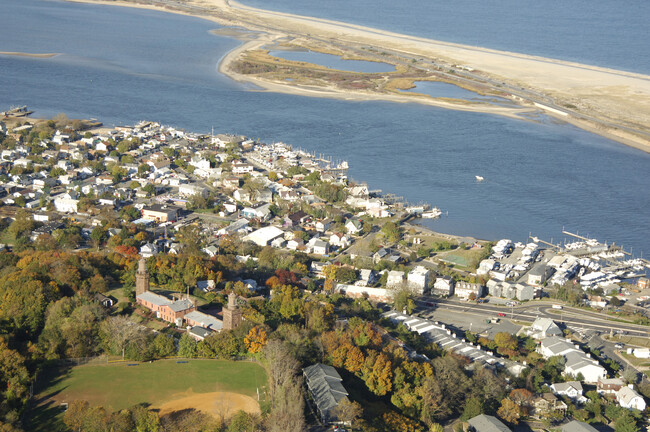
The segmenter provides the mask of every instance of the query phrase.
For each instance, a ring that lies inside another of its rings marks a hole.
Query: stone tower
[[[242,318],[242,312],[236,302],[237,296],[234,292],[231,292],[228,297],[228,305],[222,310],[223,316],[223,330],[230,330],[234,329],[241,324]]]
[[[138,268],[136,272],[136,296],[150,290],[149,289],[149,274],[146,266],[146,262],[144,258],[140,258],[138,265]]]

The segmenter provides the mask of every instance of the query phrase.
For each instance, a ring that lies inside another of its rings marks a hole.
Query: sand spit
[[[239,27],[260,32],[256,37],[224,57],[220,65],[220,71],[237,80],[252,83],[265,90],[311,96],[361,100],[387,100],[399,102],[419,102],[446,108],[486,112],[514,117],[525,111],[537,110],[595,133],[650,153],[650,76],[646,75],[515,53],[419,38],[356,25],[253,8],[228,0],[188,0],[182,3],[171,0],[152,0],[144,4],[124,0],[118,1],[89,0],[84,2],[144,8],[195,16],[211,20],[222,25]],[[373,51],[387,51],[420,64],[449,65],[459,76],[491,85],[495,91],[507,91],[522,107],[516,109],[486,104],[480,105],[464,105],[437,100],[379,93],[375,94],[324,87],[299,87],[287,82],[263,80],[258,77],[233,73],[229,66],[248,50],[256,49],[278,38],[315,40],[324,45],[330,44],[338,50],[349,50],[350,55]]]
[[[19,56],[27,57],[40,58],[50,58],[58,55],[61,53],[34,53],[14,52],[10,52],[0,51],[0,55]]]

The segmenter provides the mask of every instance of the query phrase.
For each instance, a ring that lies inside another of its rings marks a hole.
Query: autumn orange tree
[[[244,340],[245,345],[247,349],[251,354],[255,354],[259,352],[263,349],[267,342],[267,332],[260,326],[254,326],[248,333]]]
[[[506,422],[515,425],[519,423],[519,419],[522,415],[521,408],[516,402],[509,398],[504,398],[501,403],[501,405],[497,411],[497,415]]]

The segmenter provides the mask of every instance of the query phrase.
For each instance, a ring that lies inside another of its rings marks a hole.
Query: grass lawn
[[[43,373],[35,400],[37,405],[30,416],[34,418],[33,430],[52,430],[45,426],[51,421],[61,421],[60,410],[54,409],[62,402],[68,402],[79,399],[86,400],[94,405],[100,405],[110,410],[117,411],[137,404],[146,403],[156,408],[169,400],[175,399],[185,392],[200,393],[219,392],[231,392],[253,397],[257,399],[257,388],[266,386],[267,379],[265,370],[258,363],[242,361],[238,362],[221,360],[189,360],[185,363],[177,363],[177,360],[162,360],[149,363],[137,363],[137,366],[127,366],[136,362],[124,363],[76,366],[65,371],[50,370],[49,376]]]

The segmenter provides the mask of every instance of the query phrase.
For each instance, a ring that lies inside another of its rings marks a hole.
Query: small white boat
[[[484,180],[484,177],[477,175],[475,177],[478,182],[480,182]]]
[[[425,212],[424,211],[421,215],[422,218],[435,218],[440,217],[442,213],[441,210],[436,207],[435,206],[432,210]]]

